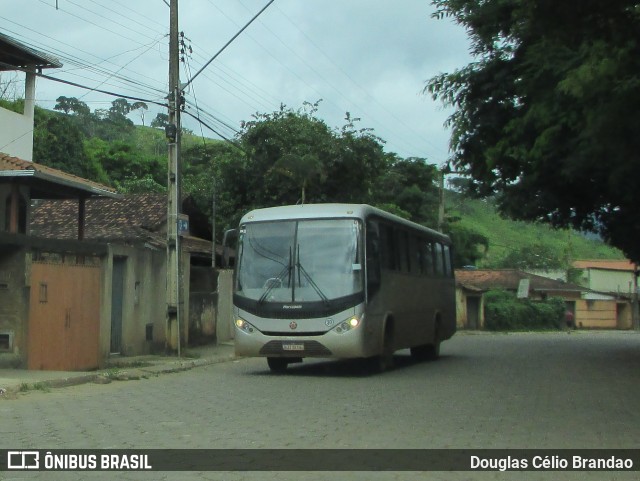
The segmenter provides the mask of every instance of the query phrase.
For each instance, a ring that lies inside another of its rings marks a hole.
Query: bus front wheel
[[[283,372],[287,370],[288,361],[286,358],[272,357],[268,357],[267,360],[268,365],[271,371],[276,372]]]

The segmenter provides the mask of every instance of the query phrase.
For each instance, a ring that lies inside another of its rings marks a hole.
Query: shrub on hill
[[[527,299],[518,299],[514,293],[502,290],[491,290],[484,294],[485,324],[485,329],[494,331],[523,330],[552,330],[561,328],[565,311],[564,302],[559,298],[552,298],[542,301],[534,301]]]

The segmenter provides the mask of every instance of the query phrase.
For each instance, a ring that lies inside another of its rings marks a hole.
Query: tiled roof
[[[46,166],[33,162],[10,156],[0,152],[0,176],[5,177],[22,178],[26,179],[30,177],[39,179],[54,184],[60,185],[87,192],[96,195],[116,195],[116,190],[110,187]]]
[[[125,195],[118,198],[90,198],[85,201],[85,239],[100,242],[146,243],[158,247],[166,246],[165,231],[167,204],[167,194],[146,193]],[[41,200],[33,203],[30,226],[32,235],[46,238],[69,239],[76,239],[78,227],[78,200]],[[211,253],[211,241],[188,236],[182,240],[186,252]]]
[[[137,194],[123,196],[119,198],[90,198],[85,201],[85,238],[89,240],[103,241],[122,240],[142,240],[146,234],[157,232],[161,228],[166,215],[166,194]],[[77,239],[78,219],[78,200],[43,200],[34,202],[31,219],[31,234],[42,237],[64,239]]]
[[[635,271],[635,264],[628,260],[599,260],[577,260],[573,262],[573,267],[580,269],[600,269],[605,270],[628,271]]]
[[[502,289],[513,290],[517,290],[521,279],[530,279],[530,289],[538,291],[582,291],[586,290],[585,288],[572,284],[547,278],[513,269],[490,270],[482,269],[476,270],[456,270],[455,273],[457,284],[475,290]]]

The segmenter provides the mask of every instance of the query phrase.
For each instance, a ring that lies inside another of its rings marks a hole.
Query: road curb
[[[162,375],[187,371],[199,367],[232,361],[238,359],[234,354],[230,354],[209,358],[174,361],[163,364],[158,364],[142,367],[130,368],[114,366],[88,374],[37,381],[24,382],[20,384],[3,388],[0,392],[0,399],[13,399],[19,394],[25,394],[37,390],[62,388],[91,383],[104,384],[114,381],[124,381],[145,379]]]

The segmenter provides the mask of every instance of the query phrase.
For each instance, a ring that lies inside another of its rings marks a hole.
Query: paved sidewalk
[[[0,369],[0,398],[12,396],[21,391],[62,387],[92,382],[99,383],[107,383],[113,380],[130,380],[187,370],[200,366],[230,361],[236,358],[233,342],[201,346],[186,349],[181,357],[151,355],[124,357],[112,357],[107,362],[107,367],[101,370],[87,371],[46,371],[19,369]]]

